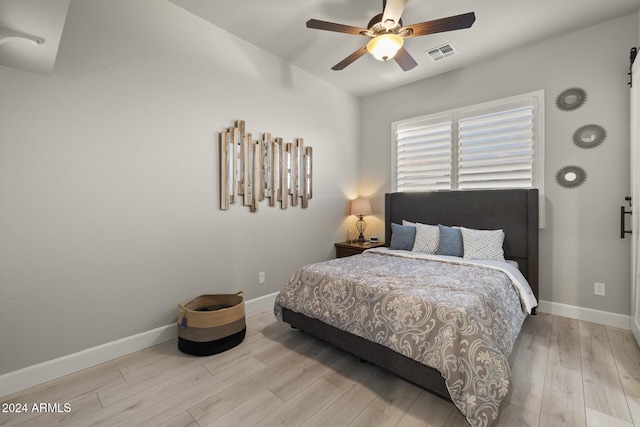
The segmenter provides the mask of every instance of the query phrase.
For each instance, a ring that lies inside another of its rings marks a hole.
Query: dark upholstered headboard
[[[538,189],[514,189],[512,190],[491,190],[389,193],[385,195],[385,241],[387,246],[391,240],[391,223],[401,224],[403,220],[435,225],[461,226],[477,229],[503,229],[505,233],[505,240],[504,244],[505,258],[517,261],[523,274],[527,279],[534,293],[538,298]]]

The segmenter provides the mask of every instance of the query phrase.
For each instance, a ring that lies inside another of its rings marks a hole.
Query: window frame
[[[544,121],[545,117],[544,110],[544,89],[491,101],[434,113],[412,118],[391,122],[391,183],[393,192],[401,191],[398,187],[398,127],[421,121],[434,121],[439,118],[452,121],[451,138],[452,142],[451,167],[451,181],[448,190],[431,190],[435,191],[478,191],[473,189],[459,190],[458,183],[459,123],[460,117],[467,117],[471,115],[481,115],[498,111],[506,111],[500,108],[504,105],[531,102],[533,114],[532,143],[533,147],[532,188],[538,188],[541,199],[544,194],[545,180],[545,173],[544,156],[545,148]],[[499,189],[508,187],[494,187]]]

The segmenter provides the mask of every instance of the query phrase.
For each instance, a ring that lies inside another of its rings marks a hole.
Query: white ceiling
[[[402,17],[404,25],[412,24],[474,11],[477,19],[470,29],[449,32],[407,39],[404,46],[419,64],[412,70],[405,72],[393,61],[386,63],[380,62],[367,54],[341,71],[334,71],[330,68],[370,40],[365,37],[305,28],[305,22],[312,18],[365,28],[371,18],[382,11],[382,0],[279,0],[275,1],[255,0],[169,0],[175,4],[259,47],[357,96],[363,96],[416,81],[488,58],[502,52],[527,45],[636,12],[640,7],[640,0],[409,0]],[[423,52],[448,42],[452,43],[459,53],[435,63]]]
[[[418,63],[417,67],[405,73],[393,60],[387,63],[377,61],[369,55],[365,55],[341,71],[332,71],[331,67],[365,44],[369,38],[326,31],[307,29],[304,23],[312,18],[365,28],[369,20],[382,11],[382,0],[214,0],[169,0],[175,4],[306,71],[357,96],[365,96],[432,76],[482,60],[500,53],[636,12],[640,7],[639,0],[409,0],[402,17],[404,25],[413,24],[474,11],[477,19],[470,29],[460,30],[407,39],[405,47]],[[19,41],[12,41],[0,44],[0,64],[47,75],[52,72],[70,0],[0,0],[0,27],[42,38],[46,42],[36,46]],[[424,51],[451,42],[459,53],[438,62],[431,61]]]

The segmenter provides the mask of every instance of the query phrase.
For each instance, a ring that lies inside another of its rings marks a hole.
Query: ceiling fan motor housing
[[[372,18],[367,25],[368,30],[375,34],[386,32],[394,32],[398,29],[402,27],[402,18],[392,27],[388,29],[382,21],[383,16],[382,12]]]

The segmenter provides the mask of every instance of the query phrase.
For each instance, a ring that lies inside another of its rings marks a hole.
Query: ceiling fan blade
[[[406,72],[412,69],[418,65],[414,59],[404,47],[401,47],[398,51],[394,57],[394,59],[402,69]]]
[[[413,37],[426,35],[436,33],[457,30],[471,27],[475,20],[475,16],[474,12],[458,15],[440,19],[421,23],[406,26],[405,29],[411,29],[411,34],[404,37]],[[404,28],[399,31],[404,31]]]
[[[340,24],[324,21],[314,19],[310,19],[306,23],[307,28],[323,30],[338,32],[355,35],[360,35],[368,30],[364,28],[361,28]]]
[[[366,44],[331,68],[334,70],[341,70],[343,69],[367,53]]]
[[[383,13],[382,22],[384,24],[388,21],[392,21],[392,24],[387,27],[388,28],[395,26],[400,20],[402,14],[406,6],[407,0],[387,0],[385,4]]]

